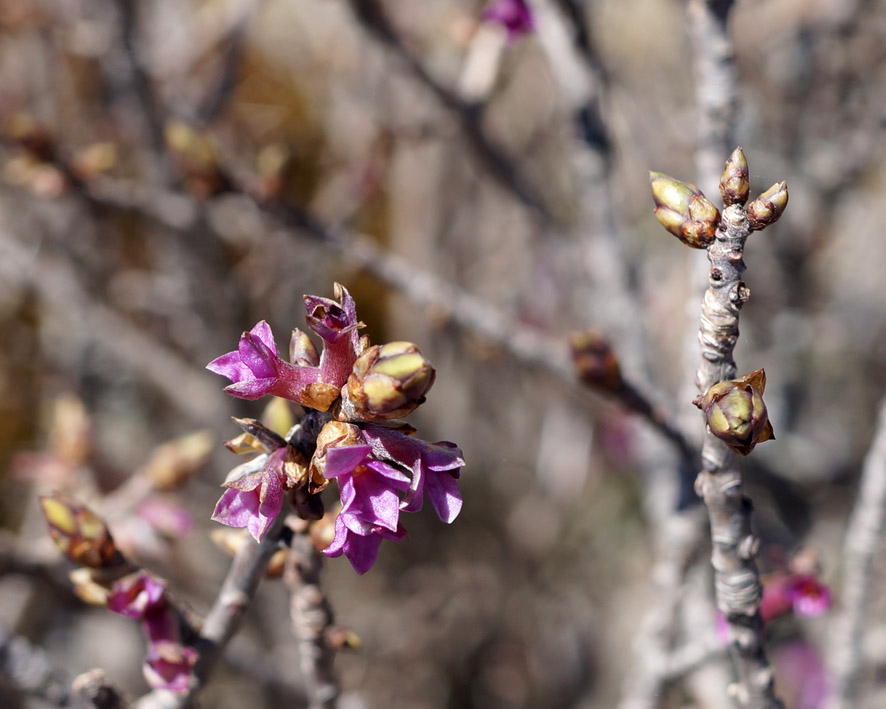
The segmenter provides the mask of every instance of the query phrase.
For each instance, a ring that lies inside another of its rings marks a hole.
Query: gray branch
[[[332,709],[337,705],[338,683],[333,667],[335,652],[327,641],[327,632],[333,621],[333,614],[322,588],[321,577],[323,558],[305,531],[293,534],[285,575],[285,579],[291,594],[290,608],[293,630],[298,641],[300,665],[308,698],[308,709]]]
[[[833,672],[833,693],[831,707],[835,709],[848,709],[856,706],[863,659],[862,648],[871,588],[874,559],[881,546],[886,508],[886,399],[881,405],[874,439],[864,461],[859,492],[849,522],[843,549],[844,569],[842,590],[839,608],[833,622],[833,630],[829,647],[829,663]]]
[[[730,650],[739,675],[736,697],[743,706],[766,708],[783,706],[775,696],[773,674],[765,653],[763,635],[763,624],[759,609],[762,590],[754,557],[759,544],[751,529],[752,502],[743,493],[743,484],[737,455],[726,447],[724,443],[708,432],[705,437],[702,453],[702,469],[696,481],[696,488],[708,508],[713,548],[712,555],[718,609],[726,616],[730,630]],[[724,209],[715,242],[707,249],[710,266],[709,287],[704,295],[699,333],[702,358],[696,379],[699,390],[703,392],[717,382],[734,378],[736,373],[733,351],[738,337],[739,311],[750,294],[740,278],[745,268],[742,251],[750,230],[742,207],[734,205]]]

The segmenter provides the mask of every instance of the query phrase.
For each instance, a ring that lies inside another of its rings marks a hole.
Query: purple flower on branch
[[[463,453],[455,444],[447,441],[432,443],[406,435],[400,432],[378,426],[368,425],[363,429],[364,438],[371,444],[374,455],[378,458],[402,465],[412,470],[413,478],[409,489],[401,505],[402,511],[415,512],[421,510],[425,491],[439,519],[450,524],[458,515],[462,506],[462,498],[457,485],[460,468],[464,466]]]
[[[830,589],[813,574],[779,574],[764,582],[760,611],[765,622],[786,614],[792,611],[800,616],[818,616],[823,614],[830,608],[832,600]]]
[[[115,582],[108,597],[107,606],[109,610],[129,618],[138,619],[143,619],[148,615],[165,607],[164,595],[165,589],[165,583],[142,571],[124,577]]]
[[[400,540],[407,536],[406,530],[399,524],[395,532],[380,526],[366,523],[354,515],[343,510],[335,520],[335,536],[333,542],[322,552],[330,557],[346,556],[357,573],[362,575],[371,568],[377,557],[382,539]]]
[[[212,516],[213,520],[234,528],[246,528],[257,541],[261,541],[282,509],[284,475],[283,466],[286,459],[286,448],[281,448],[271,454],[262,469],[223,484],[228,488],[223,494],[216,507]]]
[[[190,673],[198,658],[198,653],[192,648],[184,646],[177,642],[165,641],[158,641],[150,644],[143,668],[143,673],[148,684],[155,689],[164,689],[177,692],[186,692],[190,682]]]
[[[481,17],[485,21],[499,24],[507,30],[508,40],[513,41],[534,30],[534,20],[531,9],[524,0],[496,0],[484,10]]]
[[[355,302],[347,290],[337,282],[334,288],[335,300],[313,295],[304,296],[307,313],[306,320],[309,326],[323,341],[324,347],[320,357],[319,366],[321,381],[340,388],[345,384],[361,349],[358,328],[363,325],[357,319]]]
[[[411,484],[407,476],[386,463],[371,457],[371,445],[353,445],[327,449],[327,463],[324,475],[328,478],[337,478],[342,502],[342,513],[366,524],[396,532],[399,524],[400,501],[397,491],[406,491]]]
[[[253,400],[271,394],[302,403],[303,391],[310,385],[320,381],[320,372],[318,368],[293,365],[283,360],[278,356],[273,334],[267,322],[261,321],[248,332],[242,334],[237,350],[218,357],[206,366],[208,370],[231,379],[233,383],[225,388],[226,392],[243,399]]]

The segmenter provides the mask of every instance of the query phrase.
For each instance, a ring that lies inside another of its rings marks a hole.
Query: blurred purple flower
[[[165,583],[142,571],[124,577],[115,582],[108,597],[107,606],[109,610],[129,618],[142,619],[147,615],[165,606],[164,596],[165,588]]]
[[[812,574],[786,574],[782,573],[768,579],[764,583],[760,610],[763,620],[767,622],[790,612],[805,616],[820,616],[830,608],[832,599],[830,589]]]
[[[287,449],[281,448],[271,454],[261,470],[247,474],[235,480],[224,483],[227,488],[217,504],[212,516],[213,520],[230,527],[239,528],[246,528],[257,541],[261,541],[281,510],[283,499],[283,467]]]
[[[145,679],[152,688],[181,692],[187,691],[190,681],[190,673],[198,658],[197,652],[192,648],[184,646],[177,642],[159,641],[150,644],[143,668]]]
[[[776,681],[782,692],[787,705],[796,709],[823,709],[830,693],[830,678],[824,662],[815,648],[805,641],[800,640],[785,643],[775,650],[773,660],[777,677]]]
[[[460,468],[464,466],[463,453],[455,444],[447,441],[432,443],[405,435],[400,432],[378,426],[368,425],[363,429],[364,436],[371,445],[376,458],[401,464],[412,470],[413,479],[401,506],[402,511],[415,512],[422,508],[424,491],[438,516],[444,523],[451,523],[458,515],[462,506],[462,498],[457,485]]]
[[[156,530],[165,536],[172,538],[182,537],[190,533],[193,527],[193,521],[190,514],[181,504],[157,497],[149,497],[138,507],[138,515],[144,519]]]
[[[534,21],[531,9],[524,0],[496,0],[483,11],[481,18],[485,21],[499,24],[507,30],[508,40],[513,41],[534,30]]]
[[[207,365],[207,369],[230,379],[233,383],[225,388],[226,392],[243,399],[254,400],[271,393],[303,404],[302,392],[309,385],[320,381],[320,368],[292,365],[279,357],[271,328],[265,321],[261,321],[248,332],[242,334],[237,350],[218,357]]]
[[[791,576],[784,592],[790,601],[795,613],[805,616],[818,616],[823,614],[831,607],[832,599],[830,589],[816,577],[810,574]]]
[[[400,540],[407,536],[406,530],[399,524],[395,532],[380,526],[367,523],[352,514],[342,510],[335,522],[335,536],[333,542],[322,552],[330,557],[346,556],[357,573],[362,575],[371,568],[377,557],[381,540],[385,539]]]

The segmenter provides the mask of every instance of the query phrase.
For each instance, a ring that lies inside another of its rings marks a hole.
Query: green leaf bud
[[[720,217],[719,211],[703,194],[699,189],[690,183],[685,183],[658,172],[650,172],[650,181],[656,208],[654,212],[660,223],[670,232],[676,236],[685,244],[693,248],[705,248],[714,240]]]
[[[719,187],[724,206],[730,206],[736,204],[742,205],[747,202],[749,195],[749,175],[747,162],[741,147],[737,147],[730,156],[722,174]]]
[[[407,415],[423,402],[435,379],[435,371],[414,344],[406,342],[394,342],[381,346],[377,345],[369,348],[358,358],[343,393],[342,409],[348,416],[358,420],[372,420],[397,418]]]
[[[72,561],[85,567],[99,568],[119,563],[121,559],[110,534],[104,522],[88,508],[67,496],[57,492],[49,496],[41,496],[39,500],[43,514],[48,524],[50,536],[61,552]]]
[[[762,368],[735,380],[720,382],[710,387],[703,395],[697,396],[693,403],[705,413],[708,430],[722,441],[731,449],[744,456],[748,455],[758,443],[775,438],[766,407],[762,398],[765,387],[765,373]]]
[[[785,210],[788,202],[788,193],[786,182],[782,181],[773,185],[747,206],[747,218],[752,230],[760,230],[777,221]]]

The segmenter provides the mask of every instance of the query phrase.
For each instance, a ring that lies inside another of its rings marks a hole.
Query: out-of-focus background
[[[337,658],[346,707],[614,707],[637,663],[634,645],[654,600],[655,524],[646,444],[663,446],[623,408],[544,366],[509,348],[525,328],[558,344],[570,331],[593,326],[611,338],[625,370],[677,421],[698,415],[680,390],[692,374],[691,330],[698,316],[692,275],[705,255],[682,247],[653,219],[648,169],[695,181],[696,84],[684,2],[535,2],[537,31],[508,40],[500,27],[481,20],[484,2],[468,0],[201,0],[0,0],[0,527],[0,626],[39,646],[70,676],[100,666],[133,698],[147,690],[139,670],[145,647],[136,624],[76,600],[48,543],[35,496],[59,488],[95,501],[127,482],[164,442],[197,430],[212,431],[215,453],[183,489],[148,497],[165,515],[106,509],[114,534],[199,612],[208,609],[229,561],[209,540],[210,514],[225,474],[238,460],[220,445],[238,433],[229,416],[260,415],[263,405],[229,398],[204,364],[234,347],[240,333],[266,318],[283,350],[291,327],[304,327],[303,293],[331,296],[335,280],[349,287],[372,341],[414,340],[437,368],[437,384],[413,421],[427,440],[453,440],[465,450],[462,515],[447,527],[429,509],[408,519],[410,540],[384,544],[375,568],[358,577],[343,558],[327,563],[324,582],[339,621],[360,635],[364,648]],[[735,6],[731,23],[739,81],[736,133],[749,162],[753,195],[784,178],[790,189],[790,207],[778,224],[751,237],[746,253],[751,299],[742,312],[739,373],[766,367],[766,399],[778,440],[760,446],[746,464],[764,572],[778,572],[800,549],[817,556],[822,578],[839,596],[840,544],[886,381],[886,304],[884,300],[886,198],[886,6],[876,0],[746,0]],[[302,688],[283,584],[269,580],[204,697],[205,707],[300,706]],[[479,299],[510,326],[499,338],[476,331],[441,303],[420,302],[348,253],[349,242],[328,237],[338,231],[361,238]],[[801,692],[828,679],[821,666],[830,617],[774,619],[768,629],[780,689],[791,707],[819,707]],[[669,685],[663,706],[725,707],[725,686],[703,678],[730,676],[713,660]],[[876,706],[886,661],[884,593],[877,593],[865,706]],[[0,680],[3,707],[45,706]],[[702,602],[687,609],[713,628],[712,607]],[[708,550],[701,550],[691,572],[704,578]],[[877,559],[876,589],[884,588],[882,559]]]

